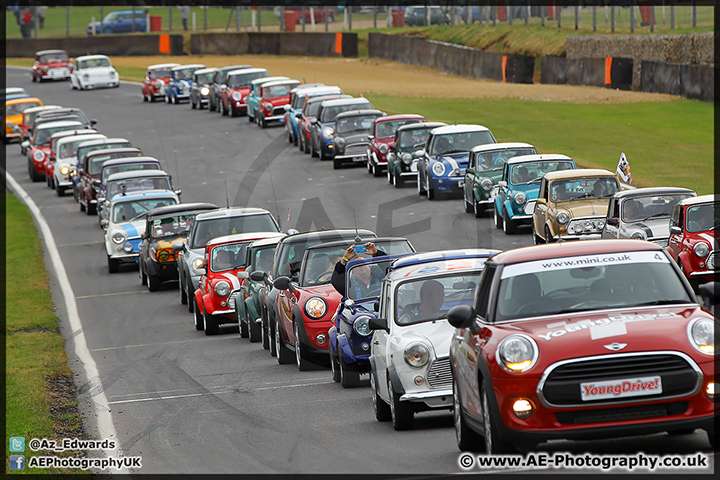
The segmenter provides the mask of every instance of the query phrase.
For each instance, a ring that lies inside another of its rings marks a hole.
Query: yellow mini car
[[[542,178],[538,197],[533,216],[533,243],[548,243],[563,240],[599,239],[604,226],[610,197],[620,189],[620,185],[613,173],[602,169],[578,169],[549,172]]]
[[[39,98],[33,97],[23,97],[6,101],[4,110],[5,124],[3,139],[5,143],[9,142],[12,139],[21,139],[21,134],[14,126],[23,124],[23,111],[26,109],[31,107],[42,106],[43,102]]]

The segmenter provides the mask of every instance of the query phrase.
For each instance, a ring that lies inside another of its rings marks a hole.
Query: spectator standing
[[[36,9],[37,16],[39,23],[39,28],[44,28],[44,26],[45,14],[48,7],[46,6],[38,6]]]
[[[21,13],[21,33],[23,38],[30,38],[32,30],[33,22],[33,17],[32,13],[29,8],[24,8]]]
[[[178,10],[180,10],[181,14],[182,22],[184,30],[186,31],[188,30],[189,6],[177,6]]]

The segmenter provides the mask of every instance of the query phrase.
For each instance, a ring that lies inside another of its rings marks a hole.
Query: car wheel
[[[372,166],[372,162],[368,159],[366,162],[366,167],[369,174],[371,174],[373,173]]]
[[[154,292],[159,291],[160,289],[161,283],[160,278],[159,276],[148,273],[147,276],[147,283],[149,291]]]
[[[150,102],[153,103],[157,100],[156,99],[154,95],[149,93],[148,96]]]
[[[252,117],[250,113],[249,106],[247,112],[248,122],[250,123],[254,123],[255,121],[254,117],[253,116]]]
[[[372,169],[372,173],[374,177],[380,177],[382,174],[382,170],[378,164],[373,163]]]
[[[402,187],[404,182],[403,182],[402,178],[398,172],[393,172],[392,178],[392,182],[395,188],[400,188]]]
[[[299,370],[301,371],[305,371],[310,369],[310,363],[307,358],[307,353],[300,338],[299,331],[298,322],[294,321],[295,350],[296,363]]]
[[[195,100],[193,99],[191,99],[191,108],[193,109],[197,109],[197,104]]]
[[[342,166],[342,162],[338,159],[334,158],[333,161],[333,169],[336,170],[340,169]]]
[[[205,325],[205,334],[209,336],[213,335],[217,335],[219,330],[219,326],[218,319],[214,316],[209,314],[205,311],[204,307],[201,307],[203,312],[202,313]]]
[[[490,404],[487,390],[483,384],[481,390],[481,397],[484,435],[485,452],[489,455],[517,453],[517,451],[510,443],[501,441],[498,435],[497,427],[495,423],[500,416],[495,417],[490,411],[489,404]]]
[[[171,98],[171,102],[172,104],[176,104],[178,103],[177,101],[177,97],[174,95],[173,94]]]
[[[510,219],[506,209],[503,212],[503,230],[506,235],[511,235],[517,233],[517,222]]]
[[[408,402],[400,402],[400,395],[395,392],[392,386],[392,382],[388,372],[388,393],[390,400],[390,409],[393,428],[398,431],[410,429],[412,426],[414,412]]]
[[[40,176],[35,170],[32,160],[28,159],[28,167],[29,177],[32,182],[37,182],[41,180],[42,179]]]
[[[271,356],[275,357],[277,356],[277,352],[275,340],[275,322],[269,318],[266,320],[267,327],[268,341],[268,345]]]
[[[180,301],[182,305],[186,305],[188,301],[187,295],[184,284],[182,280],[182,275],[180,275],[179,285],[180,295]]]
[[[63,197],[65,194],[65,188],[63,187],[58,186],[57,182],[55,180],[54,184],[56,192],[58,197]]]
[[[231,117],[235,117],[239,116],[239,112],[235,109],[234,105],[230,104],[229,105],[229,113]]]
[[[473,213],[474,209],[474,205],[469,202],[468,202],[467,198],[463,197],[464,207],[466,213]]]
[[[79,200],[78,198],[79,208],[80,212],[84,212],[85,210],[85,206],[80,198]]]
[[[119,261],[108,256],[107,259],[108,266],[108,270],[110,274],[117,273],[119,270]]]
[[[186,280],[187,284],[186,285],[187,291],[186,289],[187,303],[188,311],[193,313],[194,309],[194,305],[195,301],[194,295],[192,290],[191,292],[191,288],[192,281],[190,280]]]
[[[550,231],[549,227],[546,225],[544,229],[545,233],[545,242],[548,243],[552,243],[555,241],[554,240]]]
[[[370,377],[371,394],[373,403],[373,407],[376,419],[381,422],[387,421],[391,419],[391,415],[390,406],[385,402],[381,398],[378,393],[376,373],[371,372]]]
[[[251,343],[256,343],[262,340],[261,333],[262,335],[260,323],[256,323],[250,316],[248,309],[246,307],[246,322],[248,326],[248,338]]]
[[[427,187],[426,191],[426,195],[428,200],[434,200],[435,198],[435,192],[430,178],[428,177]]]
[[[274,339],[276,355],[277,362],[280,364],[287,364],[292,362],[292,353],[284,344],[282,336],[282,331],[279,320],[276,320],[274,327]]]
[[[494,203],[493,210],[493,218],[495,226],[498,230],[503,228],[503,218],[499,213],[497,208],[497,204]]]
[[[340,368],[340,381],[341,385],[345,388],[350,388],[357,387],[360,383],[360,374],[354,365],[350,365],[345,361],[341,350],[338,349],[338,356]]]
[[[533,225],[533,229],[532,233],[533,239],[533,244],[537,245],[545,243],[545,241],[539,236],[535,230],[534,223]]]
[[[216,105],[213,101],[213,100],[212,96],[209,96],[208,101],[208,111],[210,111],[211,112],[216,110]]]
[[[143,267],[141,262],[139,266],[139,271],[141,283],[142,286],[146,286],[147,284],[147,275],[146,275]]]
[[[168,94],[167,93],[164,97],[165,102],[166,104],[170,104],[170,99]]]
[[[263,115],[258,117],[259,126],[263,129],[267,127],[268,125],[266,120],[264,114]]]
[[[332,378],[333,382],[340,382],[340,367],[337,359],[333,352],[332,348],[328,348],[329,355],[329,359],[331,370]],[[336,342],[336,351],[339,352],[339,348]]]
[[[311,157],[316,158],[319,156],[319,155],[315,148],[315,143],[313,140],[312,136],[311,135],[310,144],[310,151]]]
[[[421,196],[425,195],[425,191],[420,174],[418,172],[417,181],[417,193]]]
[[[482,205],[475,201],[474,203],[473,201],[473,208],[474,216],[477,218],[482,218],[486,216],[486,211],[485,206]]]
[[[90,203],[89,199],[87,202],[87,204],[85,209],[86,215],[90,216],[96,214],[96,206]]]
[[[292,138],[292,142],[294,146],[297,146],[298,144],[298,138],[295,134],[293,130],[290,131],[290,135]]]
[[[469,427],[466,422],[462,410],[457,380],[453,380],[453,415],[456,437],[458,448],[462,451],[478,452],[484,450],[484,441],[483,437]]]
[[[241,338],[248,338],[248,325],[246,322],[246,317],[244,318],[240,318],[237,311],[237,305],[235,308],[235,313],[237,322],[239,326],[239,329]]]
[[[311,154],[310,149],[307,138],[304,138],[303,143],[303,150],[305,154]]]
[[[388,184],[392,184],[393,182],[393,176],[389,164],[386,170],[386,176]]]
[[[204,318],[202,314],[199,310],[199,306],[195,306],[193,310],[194,314],[195,326],[196,330],[204,330],[204,324],[205,326]]]
[[[681,258],[677,258],[677,263],[681,272],[685,277],[689,283],[694,292],[698,292],[700,283],[698,279],[695,279],[688,276],[682,263],[680,259]]]

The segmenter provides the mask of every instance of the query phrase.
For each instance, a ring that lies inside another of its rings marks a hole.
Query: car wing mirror
[[[374,135],[368,135],[368,140],[373,141],[375,137]]]
[[[174,192],[178,197],[181,196],[182,192],[182,190],[180,189],[176,190],[174,190]]]
[[[259,270],[255,270],[249,274],[249,278],[253,281],[257,282],[261,282],[265,280],[267,277],[267,273],[263,271]]]
[[[501,187],[507,187],[508,184],[507,181],[503,180],[499,180],[501,181],[498,181],[498,186]]]
[[[457,305],[449,310],[447,317],[448,321],[453,327],[461,329],[463,328],[467,328],[475,321],[475,311],[470,305]]]
[[[90,119],[90,124],[94,126],[95,125],[97,124],[97,120],[95,119]]]
[[[344,306],[354,314],[355,312],[355,304],[354,300],[350,299],[346,299],[343,304]]]
[[[370,330],[383,330],[389,333],[389,329],[387,321],[387,319],[379,318],[371,318],[368,325]]]
[[[619,224],[619,218],[617,217],[611,217],[607,219],[606,224],[610,226],[615,226],[616,228]]]
[[[183,250],[184,242],[185,241],[179,240],[172,244],[172,249],[177,252]]]
[[[414,152],[413,151],[413,156],[415,156],[417,158],[423,157],[425,153],[425,151],[423,150],[418,150]]]
[[[720,288],[717,288],[720,282],[709,282],[704,284],[699,287],[699,293],[703,301],[703,306],[712,312],[714,312],[714,307],[719,304],[718,299],[720,291]]]
[[[670,234],[674,234],[678,235],[682,234],[682,228],[677,226],[671,226],[670,229]]]
[[[241,271],[237,272],[237,278],[240,280],[248,279],[249,277],[249,276],[248,272],[244,271]]]
[[[100,225],[104,227],[106,227],[109,223],[110,222],[106,219],[102,219],[100,222]]]
[[[273,285],[276,289],[280,290],[284,290],[293,291],[292,282],[290,278],[286,276],[281,276],[273,281]]]

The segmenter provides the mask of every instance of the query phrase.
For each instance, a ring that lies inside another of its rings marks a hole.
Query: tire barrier
[[[647,92],[655,92],[681,96],[686,98],[695,99],[714,104],[714,67],[709,65],[681,64],[665,62],[642,61],[641,90]]]
[[[428,41],[422,38],[374,33],[369,33],[369,56],[432,69],[455,75],[472,78],[487,79],[512,83],[533,83],[533,73],[536,57],[523,55],[506,55],[494,52],[487,52],[466,47],[434,41]]]
[[[224,55],[259,54],[331,57],[335,56],[358,57],[358,38],[356,33],[271,33],[249,32],[247,33],[214,33],[192,34],[190,38],[190,52],[194,55],[210,54]]]
[[[28,39],[6,39],[6,57],[34,57],[37,51],[51,49],[62,49],[67,51],[71,57],[93,54],[102,54],[112,56],[149,56],[162,54],[183,55],[183,40],[182,35],[158,34],[156,35],[102,35],[90,37],[72,37]]]
[[[616,89],[631,90],[632,81],[633,63],[632,59],[611,57],[601,58],[588,58],[572,59],[550,55],[541,57],[541,84],[557,84],[603,86]]]

